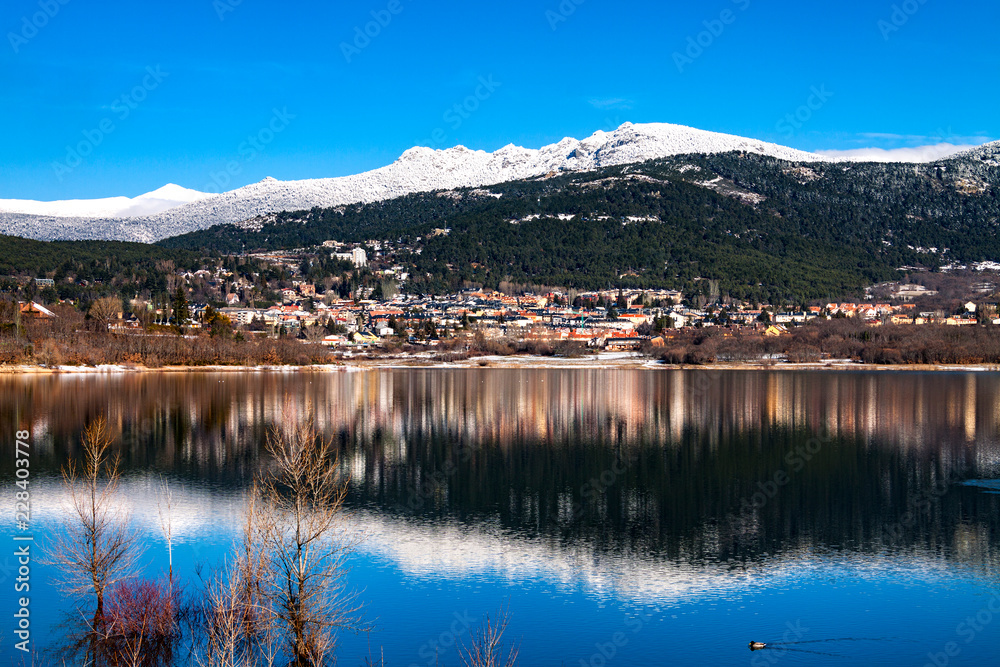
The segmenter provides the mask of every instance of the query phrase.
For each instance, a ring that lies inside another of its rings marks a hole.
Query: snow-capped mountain
[[[103,204],[88,210],[82,202],[78,210],[64,202],[54,209],[9,208],[0,201],[0,233],[39,239],[111,239],[149,242],[219,224],[240,222],[269,213],[386,200],[417,192],[491,185],[561,171],[583,171],[684,154],[707,154],[740,151],[767,155],[792,162],[822,162],[831,158],[753,139],[668,124],[625,124],[612,132],[600,131],[583,140],[568,138],[537,150],[509,145],[493,153],[471,150],[462,146],[444,150],[417,147],[408,150],[391,165],[355,176],[282,182],[271,178],[219,195],[199,197],[185,204],[136,218],[134,213],[94,214]],[[139,211],[135,206],[124,211]]]
[[[124,217],[122,218],[150,216],[212,196],[213,195],[189,189],[173,184],[169,184],[156,190],[134,198],[120,197],[86,200],[69,200],[46,202],[27,200],[0,200],[0,212],[43,216],[89,218]]]

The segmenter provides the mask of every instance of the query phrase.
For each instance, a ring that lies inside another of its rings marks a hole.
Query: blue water
[[[463,576],[445,571],[418,577],[402,569],[392,559],[363,550],[351,560],[350,582],[359,592],[375,629],[365,634],[341,634],[339,653],[341,664],[361,664],[366,657],[385,656],[389,665],[459,665],[458,647],[470,641],[470,632],[488,616],[506,608],[511,620],[507,634],[522,656],[522,664],[547,665],[749,664],[754,665],[922,665],[944,655],[951,665],[997,665],[997,641],[1000,637],[1000,586],[969,571],[916,566],[901,568],[880,560],[810,558],[806,563],[774,567],[772,571],[724,575],[695,594],[667,595],[618,589],[602,590],[583,580],[557,580],[550,576],[518,576],[507,569],[489,569]],[[36,567],[41,585],[32,589],[32,607],[39,645],[59,638],[65,600],[45,573],[50,570]],[[205,539],[196,550],[190,543],[177,545],[174,555],[176,571],[191,573],[198,562],[223,562],[230,542]],[[165,544],[151,532],[147,572],[166,574]],[[787,645],[751,654],[745,645],[751,640]],[[673,564],[652,564],[651,572],[672,570]],[[197,578],[186,577],[189,590],[198,590]],[[951,642],[959,651],[951,658],[944,653]]]
[[[34,546],[41,549],[65,512],[56,469],[73,453],[85,420],[100,411],[117,420],[126,472],[124,490],[136,523],[145,533],[144,577],[165,577],[168,554],[156,511],[161,474],[174,491],[174,570],[193,596],[212,569],[225,562],[238,531],[244,490],[262,463],[258,438],[285,398],[312,403],[351,473],[349,526],[366,534],[350,561],[349,583],[363,603],[371,632],[339,634],[338,662],[350,666],[383,654],[388,665],[460,665],[458,650],[487,616],[508,611],[508,644],[518,646],[521,665],[942,665],[1000,665],[1000,496],[992,492],[1000,471],[995,406],[1000,398],[1000,378],[959,375],[729,373],[704,390],[690,374],[619,371],[476,371],[400,371],[328,376],[174,377],[4,380],[0,411],[33,431]],[[57,588],[54,568],[33,560],[31,605],[35,647],[54,647],[74,606]],[[0,558],[0,587],[12,592],[12,559]],[[812,442],[817,451],[799,468],[787,454]],[[14,656],[10,620],[2,627],[4,656]],[[769,643],[764,651],[749,652],[750,640]],[[0,539],[14,552],[9,524]],[[4,594],[5,612],[15,604],[13,592]],[[12,469],[3,468],[5,485],[12,486]]]

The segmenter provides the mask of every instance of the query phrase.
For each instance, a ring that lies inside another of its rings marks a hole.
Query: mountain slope
[[[0,233],[44,240],[65,239],[107,239],[149,242],[218,224],[235,223],[273,212],[381,201],[412,193],[489,185],[563,171],[584,171],[683,154],[711,154],[738,151],[765,155],[796,162],[826,161],[822,156],[756,140],[668,124],[625,124],[613,132],[598,132],[583,141],[569,138],[537,150],[509,145],[493,153],[471,150],[461,146],[442,151],[425,148],[410,148],[392,165],[358,175],[338,178],[282,182],[272,178],[153,215],[123,219],[121,213],[100,217],[58,217],[61,213],[51,210],[0,212]]]
[[[255,225],[223,225],[160,242],[168,248],[229,253],[315,246],[329,239],[356,243],[375,239],[396,247],[400,241],[414,252],[402,256],[419,291],[437,292],[472,283],[495,287],[502,281],[587,288],[615,285],[692,290],[713,281],[734,297],[766,300],[775,297],[821,297],[851,293],[864,285],[897,277],[902,266],[933,267],[1000,259],[1000,170],[987,152],[930,165],[866,163],[792,163],[764,155],[737,153],[675,157],[584,172],[568,172],[477,188],[411,195],[390,201],[277,214],[255,221]]]
[[[71,218],[98,218],[119,217],[123,218],[155,215],[164,211],[210,197],[210,194],[189,189],[173,184],[169,184],[154,191],[133,198],[119,197],[85,200],[67,200],[47,202],[28,200],[0,200],[0,213]]]

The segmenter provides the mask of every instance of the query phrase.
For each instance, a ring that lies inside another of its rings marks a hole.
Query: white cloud
[[[618,109],[627,110],[631,109],[634,103],[633,100],[622,98],[608,98],[604,99],[590,99],[589,104],[598,109]]]
[[[918,146],[943,143],[962,145],[966,144],[979,145],[993,141],[993,139],[981,132],[973,135],[958,135],[949,128],[945,130],[939,130],[933,135],[909,135],[889,133],[869,132],[857,134],[863,139],[871,139],[900,142],[904,142]]]
[[[958,145],[946,142],[936,144],[912,147],[887,149],[879,148],[865,148],[846,150],[819,150],[815,152],[828,157],[858,161],[923,163],[935,161],[969,149],[976,148],[979,144]]]

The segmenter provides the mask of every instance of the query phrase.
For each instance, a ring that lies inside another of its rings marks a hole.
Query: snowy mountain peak
[[[205,198],[212,195],[170,183],[158,189],[135,198],[137,200],[145,200],[154,199],[164,201],[169,201],[187,203]]]
[[[0,233],[45,239],[101,238],[149,242],[218,224],[232,224],[275,212],[381,201],[419,192],[484,186],[547,175],[554,172],[587,171],[612,166],[642,162],[677,155],[734,152],[756,153],[792,162],[824,162],[831,158],[757,140],[670,124],[624,124],[612,131],[598,131],[581,141],[570,137],[536,150],[509,144],[493,153],[457,146],[442,151],[420,146],[408,149],[391,165],[348,177],[292,181],[280,181],[270,177],[239,189],[213,196],[170,185],[152,193],[174,201],[190,196],[184,205],[127,219],[136,204],[131,199],[122,213],[123,201],[105,202],[106,213],[94,213],[94,202],[63,202],[57,209],[23,206],[24,202],[0,201]],[[63,217],[41,219],[17,213]],[[105,220],[82,220],[103,214]],[[146,204],[161,200],[136,198]]]
[[[8,213],[65,218],[127,218],[151,216],[175,208],[211,197],[212,195],[172,184],[168,184],[156,190],[133,198],[121,196],[108,198],[84,200],[69,200],[45,202],[28,200],[0,200],[0,213]]]
[[[677,125],[625,123],[612,132],[598,131],[582,140],[569,137],[536,150],[510,144],[493,153],[461,146],[440,150],[423,147],[410,148],[388,166],[351,177],[282,182],[270,177],[242,188],[214,196],[169,185],[135,200],[120,198],[103,202],[63,202],[54,207],[0,201],[0,232],[37,238],[99,238],[151,241],[219,224],[235,223],[274,212],[380,201],[418,192],[484,186],[562,171],[584,171],[682,154],[742,151],[761,153],[792,161],[823,161],[825,157],[751,139],[709,132]],[[3,213],[57,216],[43,221],[25,216],[10,216]],[[99,217],[107,220],[80,220]]]

